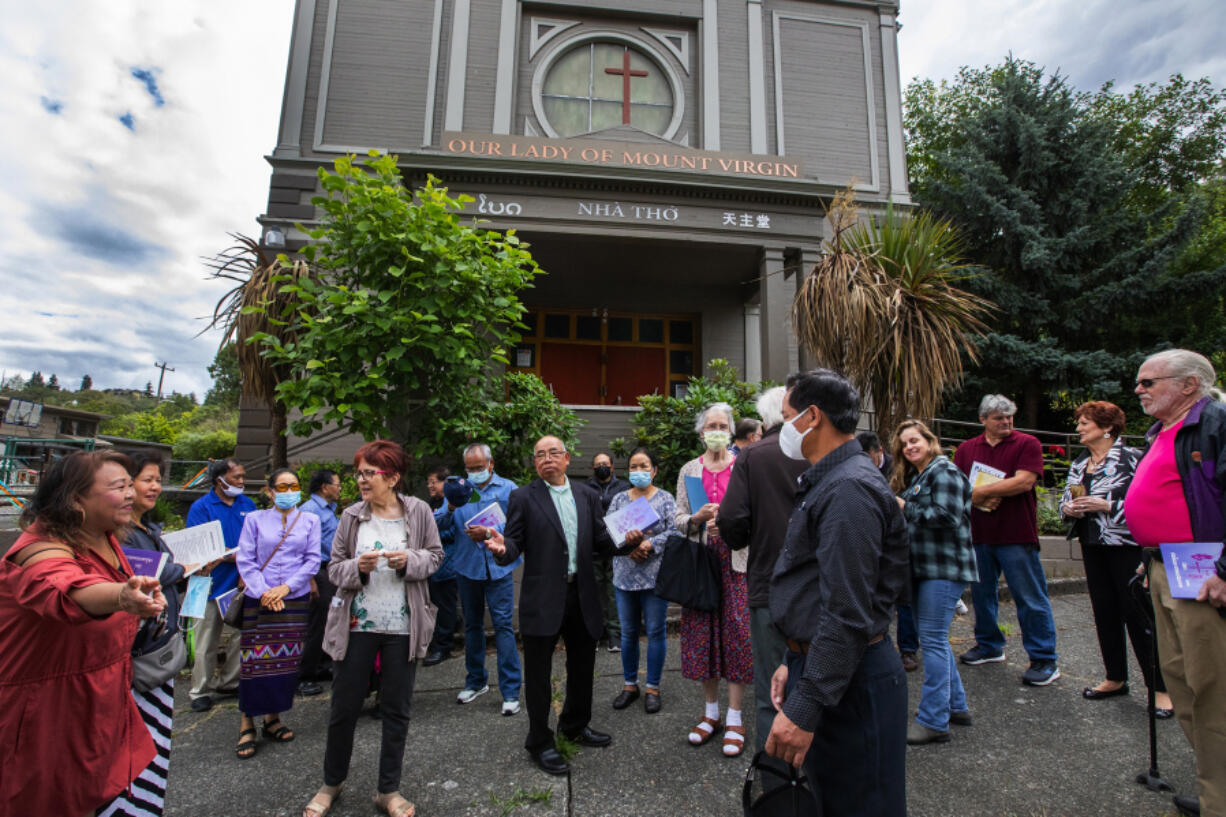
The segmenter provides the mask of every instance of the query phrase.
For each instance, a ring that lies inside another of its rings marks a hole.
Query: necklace
[[[1103,467],[1108,455],[1107,451],[1100,457],[1096,459],[1092,452],[1090,456],[1088,468],[1091,472],[1096,472]]]

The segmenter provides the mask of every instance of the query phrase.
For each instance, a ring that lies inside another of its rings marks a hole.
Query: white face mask
[[[797,431],[793,423],[803,415],[798,415],[791,420],[784,423],[780,433],[779,444],[783,453],[790,458],[797,460],[808,460],[803,453],[802,447],[804,438],[815,426],[811,426],[802,433]]]
[[[235,498],[243,494],[244,489],[240,487],[231,486],[223,477],[219,477],[219,481],[221,485],[223,493],[228,497]]]

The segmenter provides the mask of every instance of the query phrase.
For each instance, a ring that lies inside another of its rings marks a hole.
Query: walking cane
[[[1156,619],[1145,583],[1145,578],[1148,574],[1149,563],[1147,558],[1145,565],[1147,573],[1134,575],[1128,582],[1133,603],[1140,607],[1148,623],[1151,647],[1150,652],[1151,670],[1146,676],[1148,725],[1149,733],[1149,767],[1147,771],[1138,774],[1135,779],[1138,784],[1145,785],[1151,792],[1174,791],[1174,787],[1162,778],[1158,769],[1157,754],[1155,692],[1152,681],[1158,670],[1158,661],[1156,631]]]

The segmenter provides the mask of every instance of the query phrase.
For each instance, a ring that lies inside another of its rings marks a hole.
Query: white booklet
[[[206,523],[181,530],[163,534],[162,539],[173,554],[175,562],[181,565],[196,565],[198,569],[208,562],[221,558],[237,551],[238,548],[227,550],[225,543],[220,520],[212,520]]]
[[[490,528],[495,528],[501,525],[505,525],[506,517],[498,502],[495,501],[480,511],[466,523],[466,527],[480,526]]]
[[[972,465],[968,477],[972,489],[1000,481],[1006,478],[1005,472],[975,460]],[[978,505],[974,506],[982,511],[991,511],[986,507]]]
[[[606,516],[604,522],[615,544],[625,543],[627,533],[633,530],[645,531],[661,520],[659,516],[646,498],[640,497],[619,510]]]

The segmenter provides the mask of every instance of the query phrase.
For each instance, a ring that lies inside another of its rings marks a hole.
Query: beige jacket
[[[410,659],[424,657],[433,634],[437,609],[429,600],[427,578],[440,567],[444,554],[432,513],[426,503],[417,498],[398,495],[404,511],[404,521],[408,546],[407,561],[403,577],[406,602],[409,612]],[[363,585],[354,552],[357,541],[359,524],[372,518],[368,503],[360,501],[344,510],[333,540],[331,560],[328,565],[329,577],[338,590],[328,611],[323,644],[324,650],[335,660],[343,660],[346,654],[350,631],[350,612],[352,601]]]
[[[676,502],[675,525],[678,531],[695,541],[702,542],[705,528],[695,529],[690,526],[690,503],[686,489],[685,478],[689,476],[702,478],[702,458],[701,456],[684,464],[679,474],[675,496]],[[749,547],[730,551],[731,567],[735,573],[746,573],[748,568]],[[735,458],[729,467],[735,467]]]

